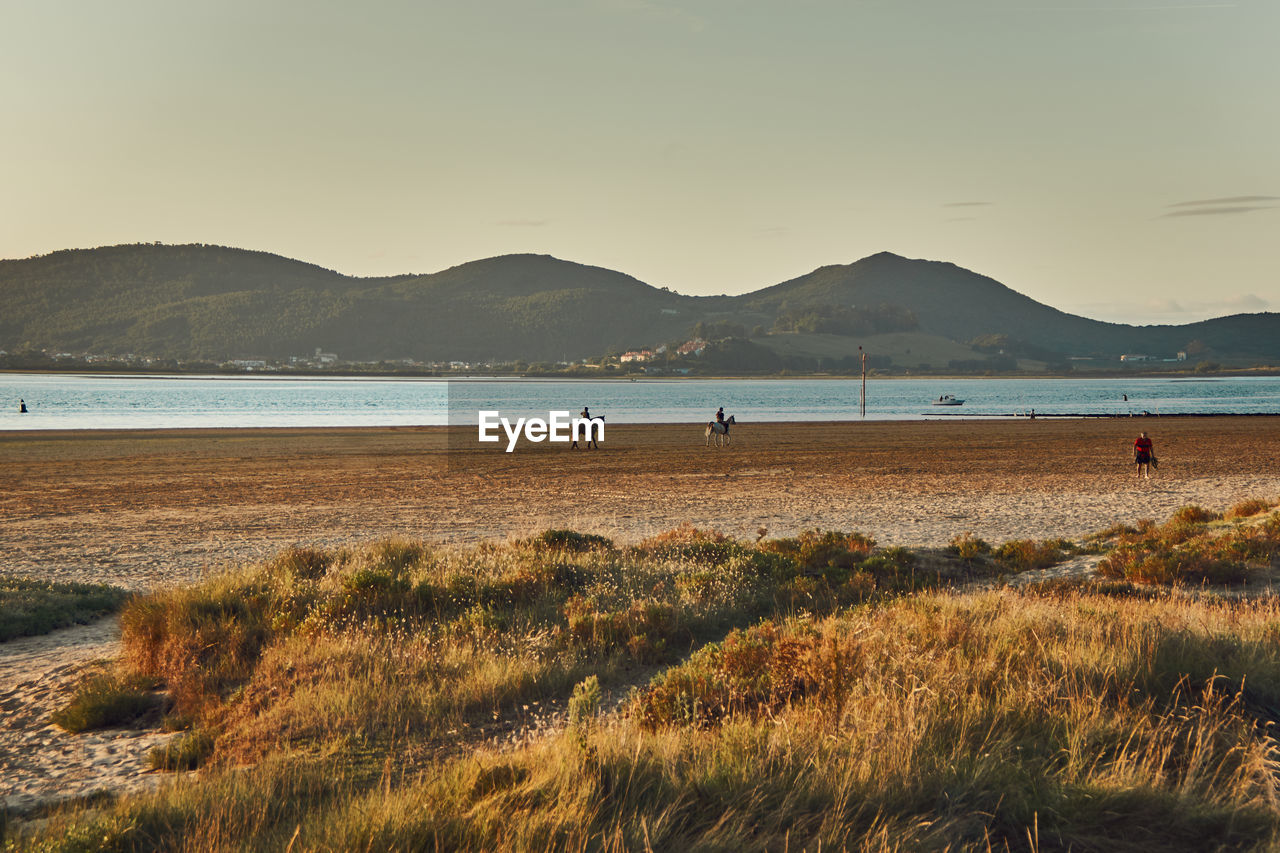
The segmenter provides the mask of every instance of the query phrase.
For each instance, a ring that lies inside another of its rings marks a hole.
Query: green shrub
[[[797,537],[762,541],[756,546],[759,550],[781,554],[790,559],[803,569],[812,571],[833,567],[851,570],[870,554],[875,544],[874,540],[857,532],[847,533],[832,531],[806,530]]]
[[[333,562],[333,553],[314,548],[295,546],[284,550],[267,568],[270,573],[281,576],[289,580],[296,579],[314,580],[323,577]]]
[[[1152,537],[1158,543],[1169,546],[1174,546],[1184,543],[1201,536],[1205,533],[1205,525],[1201,522],[1173,518],[1154,531]]]
[[[1186,505],[1177,510],[1171,517],[1171,521],[1192,524],[1201,524],[1220,519],[1221,515],[1207,510],[1197,505]]]
[[[900,546],[895,546],[883,550],[861,561],[857,566],[859,573],[873,579],[877,589],[882,592],[907,592],[920,588],[924,584],[915,572],[916,558],[912,552]]]
[[[186,771],[197,769],[213,754],[216,737],[207,729],[197,729],[176,736],[163,746],[154,748],[148,755],[148,762],[151,769],[169,772]]]
[[[1104,576],[1142,583],[1173,584],[1228,584],[1246,581],[1255,566],[1269,566],[1280,551],[1280,514],[1274,513],[1256,524],[1237,524],[1223,529],[1207,525],[1221,516],[1194,505],[1181,507],[1164,525],[1158,526],[1149,521],[1140,522],[1137,530],[1119,535],[1119,544],[1098,566]],[[1260,499],[1237,503],[1225,516],[1235,519],[1252,517],[1269,508],[1270,504]]]
[[[1062,540],[1049,540],[1040,542],[1024,539],[1005,542],[993,552],[993,558],[1001,565],[1012,571],[1018,572],[1049,567],[1055,565],[1063,559]]]
[[[673,605],[659,601],[634,601],[628,606],[616,609],[601,609],[599,605],[579,596],[574,596],[564,606],[569,636],[578,644],[596,654],[607,654],[613,651],[624,651],[637,661],[643,663],[652,663],[666,658],[671,650],[670,642],[681,636],[691,640],[692,636]]]
[[[1242,582],[1248,578],[1249,570],[1243,562],[1226,557],[1202,547],[1188,547],[1176,548],[1160,545],[1149,547],[1132,545],[1118,547],[1098,564],[1098,572],[1106,577],[1145,583],[1170,584],[1226,584]]]
[[[1248,518],[1259,514],[1271,508],[1272,504],[1265,500],[1255,498],[1242,501],[1235,504],[1224,514],[1224,518],[1229,519],[1239,519]]]
[[[614,545],[611,540],[603,536],[564,529],[550,529],[522,543],[541,550],[564,551],[578,553],[596,550],[614,550]]]
[[[519,566],[515,572],[478,584],[475,591],[476,598],[482,603],[510,607],[527,605],[541,598],[554,598],[562,600],[583,589],[595,580],[595,573],[588,569],[568,562],[552,562]]]
[[[117,611],[128,598],[130,593],[115,587],[98,584],[53,582],[0,575],[0,643],[21,636],[34,636],[78,624],[85,624]]]
[[[969,531],[952,538],[947,548],[947,552],[966,560],[973,560],[989,554],[993,548],[983,539],[974,537]]]
[[[67,731],[73,733],[128,725],[159,709],[163,702],[162,697],[152,692],[155,686],[155,679],[140,676],[124,677],[107,674],[100,674],[89,678],[79,686],[69,704],[51,715],[51,721]]]
[[[429,552],[422,543],[395,539],[375,543],[368,549],[368,559],[372,568],[397,576],[411,568],[420,564],[427,558]]]

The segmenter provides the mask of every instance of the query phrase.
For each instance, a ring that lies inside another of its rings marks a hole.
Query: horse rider
[[[725,422],[725,416],[723,407],[720,407],[716,413],[715,418],[717,423],[723,425]]]
[[[592,417],[589,412],[589,406],[585,406],[580,414],[580,418],[589,422]],[[588,426],[586,441],[586,449],[591,449],[594,439]],[[578,442],[576,436],[572,441],[570,449],[578,449]],[[598,441],[594,444],[598,450]]]

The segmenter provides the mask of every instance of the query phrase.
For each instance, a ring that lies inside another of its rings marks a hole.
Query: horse
[[[729,427],[736,422],[734,416],[731,416],[723,422],[715,421],[709,422],[705,431],[706,439],[706,445],[710,446],[713,435],[715,438],[716,446],[718,447],[729,443],[731,437],[729,433]]]
[[[593,445],[595,449],[600,449],[596,437],[598,435],[602,435],[605,418],[602,414],[598,416],[592,416],[588,419],[592,424],[586,431],[586,440],[585,438],[586,449],[592,449]],[[578,442],[575,436],[571,444],[570,449],[578,449]],[[594,424],[597,420],[600,424],[598,433]]]

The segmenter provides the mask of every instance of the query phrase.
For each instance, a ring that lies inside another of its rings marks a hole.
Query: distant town
[[[283,359],[261,358],[236,358],[218,361],[165,358],[132,353],[112,354],[35,350],[16,352],[0,351],[0,370],[49,370],[53,371],[300,374],[323,373],[363,375],[536,375],[661,377],[734,374],[797,375],[803,371],[737,371],[721,362],[706,365],[702,357],[715,342],[695,337],[677,345],[661,345],[573,361],[469,360],[418,360],[412,359],[350,360],[323,348]],[[1199,361],[1189,366],[1185,350],[1168,357],[1137,353],[1123,354],[1119,358],[1069,357],[1065,365],[1051,370],[974,370],[968,365],[926,370],[897,369],[885,359],[872,356],[867,374],[884,376],[937,374],[970,375],[1037,373],[1195,372],[1212,373],[1225,368],[1216,362]],[[862,372],[845,361],[808,372],[819,375],[849,375]],[[1250,371],[1269,370],[1259,364]]]

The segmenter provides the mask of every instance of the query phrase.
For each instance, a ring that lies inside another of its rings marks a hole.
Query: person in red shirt
[[[1134,443],[1134,461],[1138,477],[1150,478],[1151,464],[1154,457],[1153,444],[1146,432],[1142,431]]]

